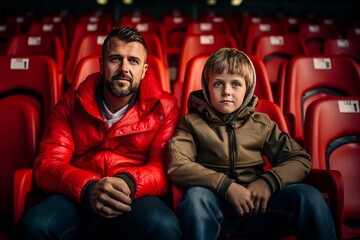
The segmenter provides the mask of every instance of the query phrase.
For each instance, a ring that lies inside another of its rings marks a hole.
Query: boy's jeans
[[[266,214],[257,216],[238,217],[230,203],[223,199],[219,199],[212,191],[201,187],[193,187],[187,190],[178,208],[178,213],[181,229],[183,231],[184,239],[209,240],[216,239],[220,237],[240,236],[249,237],[262,237],[266,239],[272,239],[279,236],[286,236],[295,234],[298,239],[324,239],[329,240],[336,239],[336,234],[331,213],[324,199],[319,191],[311,186],[303,184],[293,184],[272,195],[269,199]]]

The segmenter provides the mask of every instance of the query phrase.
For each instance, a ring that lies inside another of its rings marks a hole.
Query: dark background
[[[61,10],[69,10],[74,11],[80,14],[87,11],[96,10],[106,10],[112,12],[116,21],[125,12],[135,10],[144,10],[150,13],[154,19],[160,19],[164,11],[172,9],[187,11],[196,19],[198,18],[200,13],[208,10],[221,12],[227,15],[239,12],[247,12],[262,15],[277,13],[292,15],[314,15],[328,17],[332,17],[359,18],[360,12],[360,0],[301,0],[244,0],[242,4],[238,7],[233,7],[229,5],[230,0],[219,0],[215,6],[208,6],[204,0],[135,0],[133,5],[124,5],[120,0],[108,0],[108,6],[101,6],[96,3],[96,0],[30,0],[26,1],[22,0],[12,0],[8,2],[1,1],[0,10],[0,14],[14,14],[29,11],[46,14]]]

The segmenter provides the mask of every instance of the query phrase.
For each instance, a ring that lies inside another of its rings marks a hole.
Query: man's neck
[[[108,91],[104,88],[103,93],[103,99],[108,109],[113,113],[117,112],[118,111],[128,104],[131,99],[133,95],[134,94],[127,95],[129,96],[119,97],[114,95]]]

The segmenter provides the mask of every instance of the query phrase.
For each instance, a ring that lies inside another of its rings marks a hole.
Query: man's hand
[[[247,188],[251,195],[251,198],[254,205],[254,208],[251,214],[253,216],[255,216],[259,214],[264,214],[266,210],[267,206],[268,199],[270,198],[271,194],[271,190],[269,184],[264,179],[260,178],[255,181],[250,184],[249,184]]]
[[[250,213],[253,210],[254,206],[251,198],[251,194],[250,191],[241,185],[234,182],[230,185],[230,186],[227,192],[227,198],[229,202],[230,202],[237,212],[239,216],[243,216]]]
[[[90,203],[92,208],[101,215],[107,218],[115,217],[123,213],[131,211],[130,203],[131,205],[130,191],[129,187],[123,179],[116,177],[105,177],[96,183],[92,189],[90,195]]]

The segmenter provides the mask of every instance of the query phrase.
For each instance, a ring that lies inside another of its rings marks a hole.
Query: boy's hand
[[[250,191],[241,185],[236,183],[232,183],[229,188],[227,192],[227,198],[228,200],[236,210],[240,217],[250,213],[253,210],[254,206],[251,198],[251,194]]]
[[[259,214],[264,214],[266,210],[267,206],[268,199],[270,198],[271,194],[271,190],[269,184],[264,179],[260,178],[250,184],[249,184],[247,188],[251,194],[251,198],[254,205],[254,208],[251,214],[253,216],[255,216]]]
[[[115,217],[123,213],[131,211],[130,203],[131,205],[130,191],[129,187],[123,179],[116,177],[105,177],[96,183],[94,187],[92,188],[90,196],[90,203],[93,209],[106,218],[110,218]]]

